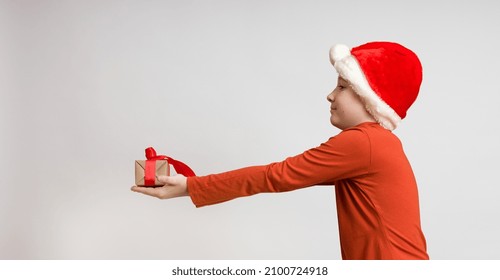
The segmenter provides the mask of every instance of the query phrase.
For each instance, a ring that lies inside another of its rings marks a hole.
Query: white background
[[[424,80],[419,97],[395,133],[401,138],[419,183],[422,226],[427,239],[429,255],[434,259],[500,259],[500,243],[498,161],[500,154],[498,64],[500,5],[493,1],[437,1],[426,3],[393,1],[75,1],[0,1],[0,179],[0,259],[340,259],[334,187],[314,187],[282,194],[262,194],[196,210],[189,197],[163,201],[132,193],[134,160],[144,158],[144,149],[149,146],[189,164],[200,175],[278,161],[316,146],[339,132],[329,124],[329,106],[325,97],[335,85],[337,76],[328,59],[328,49],[337,42],[353,46],[376,40],[397,41],[417,52],[424,66]]]

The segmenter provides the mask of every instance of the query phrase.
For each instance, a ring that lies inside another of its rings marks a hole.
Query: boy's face
[[[330,110],[331,115],[330,120],[331,124],[338,128],[343,130],[357,125],[363,122],[371,121],[375,121],[367,111],[359,96],[355,93],[347,81],[339,76],[337,86],[327,97],[327,100],[331,103]]]

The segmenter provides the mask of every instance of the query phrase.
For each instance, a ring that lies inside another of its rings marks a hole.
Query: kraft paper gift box
[[[135,160],[135,182],[137,186],[146,186],[150,187],[159,186],[164,185],[158,181],[158,176],[163,175],[170,176],[170,171],[169,162],[166,160]]]
[[[193,170],[188,166],[182,162],[174,159],[165,155],[158,155],[153,147],[149,147],[145,149],[145,155],[147,160],[135,160],[135,181],[137,186],[144,186],[149,187],[162,186],[163,184],[158,181],[158,176],[163,175],[170,176],[170,165],[172,165],[177,173],[188,177],[192,176],[196,176]]]

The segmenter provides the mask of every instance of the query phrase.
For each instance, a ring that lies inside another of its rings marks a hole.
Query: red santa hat
[[[379,123],[387,129],[394,130],[402,119],[406,116],[407,111],[417,97],[422,80],[422,66],[415,53],[399,44],[391,42],[370,42],[351,49],[341,44],[334,45],[330,50],[330,61],[341,77],[348,81],[353,89],[361,98],[367,110],[375,119]]]

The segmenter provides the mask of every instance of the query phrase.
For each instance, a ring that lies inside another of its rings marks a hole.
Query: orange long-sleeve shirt
[[[374,123],[368,122],[343,131],[318,147],[308,150],[303,153],[269,165],[248,167],[223,173],[199,177],[189,177],[187,183],[190,196],[194,204],[198,207],[219,203],[240,197],[266,192],[283,192],[316,185],[335,185],[340,242],[343,259],[429,259],[426,250],[426,241],[421,229],[417,185],[413,172],[398,138],[391,132]]]

